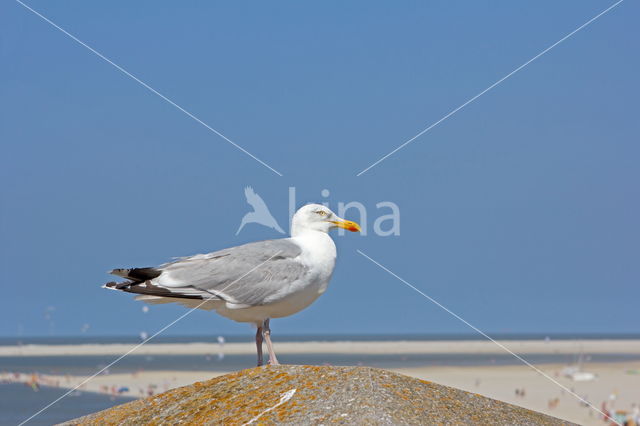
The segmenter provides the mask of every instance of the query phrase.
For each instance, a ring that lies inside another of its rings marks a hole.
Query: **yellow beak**
[[[341,221],[331,221],[331,223],[335,224],[337,227],[345,229],[352,232],[360,232],[361,230],[360,226],[355,222],[351,221],[343,220],[339,220]]]

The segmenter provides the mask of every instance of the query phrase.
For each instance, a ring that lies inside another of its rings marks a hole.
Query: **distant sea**
[[[480,354],[439,353],[435,354],[300,354],[279,356],[281,363],[323,365],[363,365],[384,368],[431,366],[442,366],[515,365],[521,362],[508,354]],[[209,355],[129,355],[110,368],[109,373],[127,373],[142,370],[166,370],[229,371],[252,367],[256,361],[254,355],[229,355],[222,357],[216,353],[217,344]],[[0,357],[0,371],[53,374],[90,375],[113,361],[117,356],[94,355],[84,356],[32,356]],[[63,394],[67,390],[42,387],[37,393],[25,385],[13,384],[0,384],[0,425],[16,425]],[[28,424],[52,424],[104,409],[125,402],[126,398],[112,398],[106,395],[83,392],[65,398]],[[277,336],[274,341],[329,341],[468,340],[483,340],[482,336],[472,335],[345,335]],[[33,344],[81,344],[138,343],[141,339],[131,336],[115,336],[99,337],[82,336],[78,337],[0,337],[0,345]],[[546,338],[553,340],[633,339],[640,339],[640,335],[584,334],[504,334],[491,336],[501,340],[542,340]],[[560,363],[569,364],[577,361],[578,354],[571,355],[555,354],[523,354],[526,359],[534,364]],[[161,336],[151,341],[155,343],[180,343],[203,342],[217,343],[217,336]],[[585,362],[613,362],[639,360],[639,356],[632,354],[583,354]],[[252,342],[251,335],[225,336],[226,342]]]
[[[24,384],[1,384],[0,389],[0,425],[17,425],[61,396],[69,390],[65,389],[42,387],[36,392]],[[114,397],[88,392],[74,392],[28,422],[27,425],[52,425],[88,414],[133,400],[129,398]]]
[[[433,341],[487,340],[486,338],[476,333],[467,334],[340,334],[282,335],[278,334],[274,335],[274,342],[279,341],[294,342],[317,341]],[[83,336],[0,336],[0,345],[33,344],[97,344],[120,343],[137,343],[141,341],[139,337],[134,335],[124,336]],[[496,340],[543,340],[547,338],[554,340],[600,340],[604,339],[621,340],[631,340],[640,339],[640,333],[487,333]],[[160,335],[152,340],[153,343],[182,343],[205,342],[216,342],[217,335],[182,335],[178,336]],[[248,334],[223,336],[227,342],[253,342],[252,332]]]

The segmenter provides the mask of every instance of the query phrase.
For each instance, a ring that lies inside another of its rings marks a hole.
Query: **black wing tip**
[[[144,281],[153,279],[158,277],[161,275],[162,271],[152,267],[147,267],[143,268],[135,268],[131,269],[129,273],[129,277],[137,280]]]
[[[112,270],[108,272],[113,275],[117,275],[120,276],[128,274],[128,273],[130,270],[131,269],[123,268],[117,268]]]
[[[129,281],[117,283],[112,281],[107,283],[102,286],[102,288],[117,290],[122,290],[128,288],[131,284],[135,284],[134,283]]]
[[[141,282],[148,280],[154,279],[161,275],[162,271],[152,267],[145,267],[141,268],[123,268],[113,269],[110,274],[130,279],[134,281]]]
[[[202,300],[204,296],[198,295],[193,295],[177,293],[172,292],[170,289],[156,286],[148,282],[138,282],[127,281],[119,283],[113,282],[109,282],[103,285],[102,288],[121,291],[143,295],[148,295],[160,297],[167,297],[183,299],[195,299]]]

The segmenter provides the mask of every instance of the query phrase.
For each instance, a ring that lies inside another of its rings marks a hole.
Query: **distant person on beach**
[[[634,403],[632,406],[631,419],[636,425],[640,425],[640,407],[639,405]]]
[[[220,348],[218,353],[217,356],[218,361],[222,361],[224,358],[224,354],[223,350],[225,342],[225,338],[222,336],[218,336],[217,339],[218,343]]]

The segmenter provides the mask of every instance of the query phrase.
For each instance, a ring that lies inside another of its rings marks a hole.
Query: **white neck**
[[[320,286],[317,288],[318,295],[325,291],[332,275],[335,264],[336,256],[336,247],[334,241],[326,232],[305,228],[293,228],[291,240],[300,246],[302,250],[299,259],[301,262],[309,267],[309,276],[312,277],[314,282]]]
[[[307,228],[303,228],[293,233],[292,239],[303,248],[303,252],[302,256],[305,260],[312,259],[324,262],[332,269],[336,258],[336,247],[334,241],[326,232],[313,230]]]
[[[323,231],[319,231],[299,224],[294,221],[291,226],[291,237],[297,237],[302,236],[308,233],[321,233],[326,235],[327,233]]]

